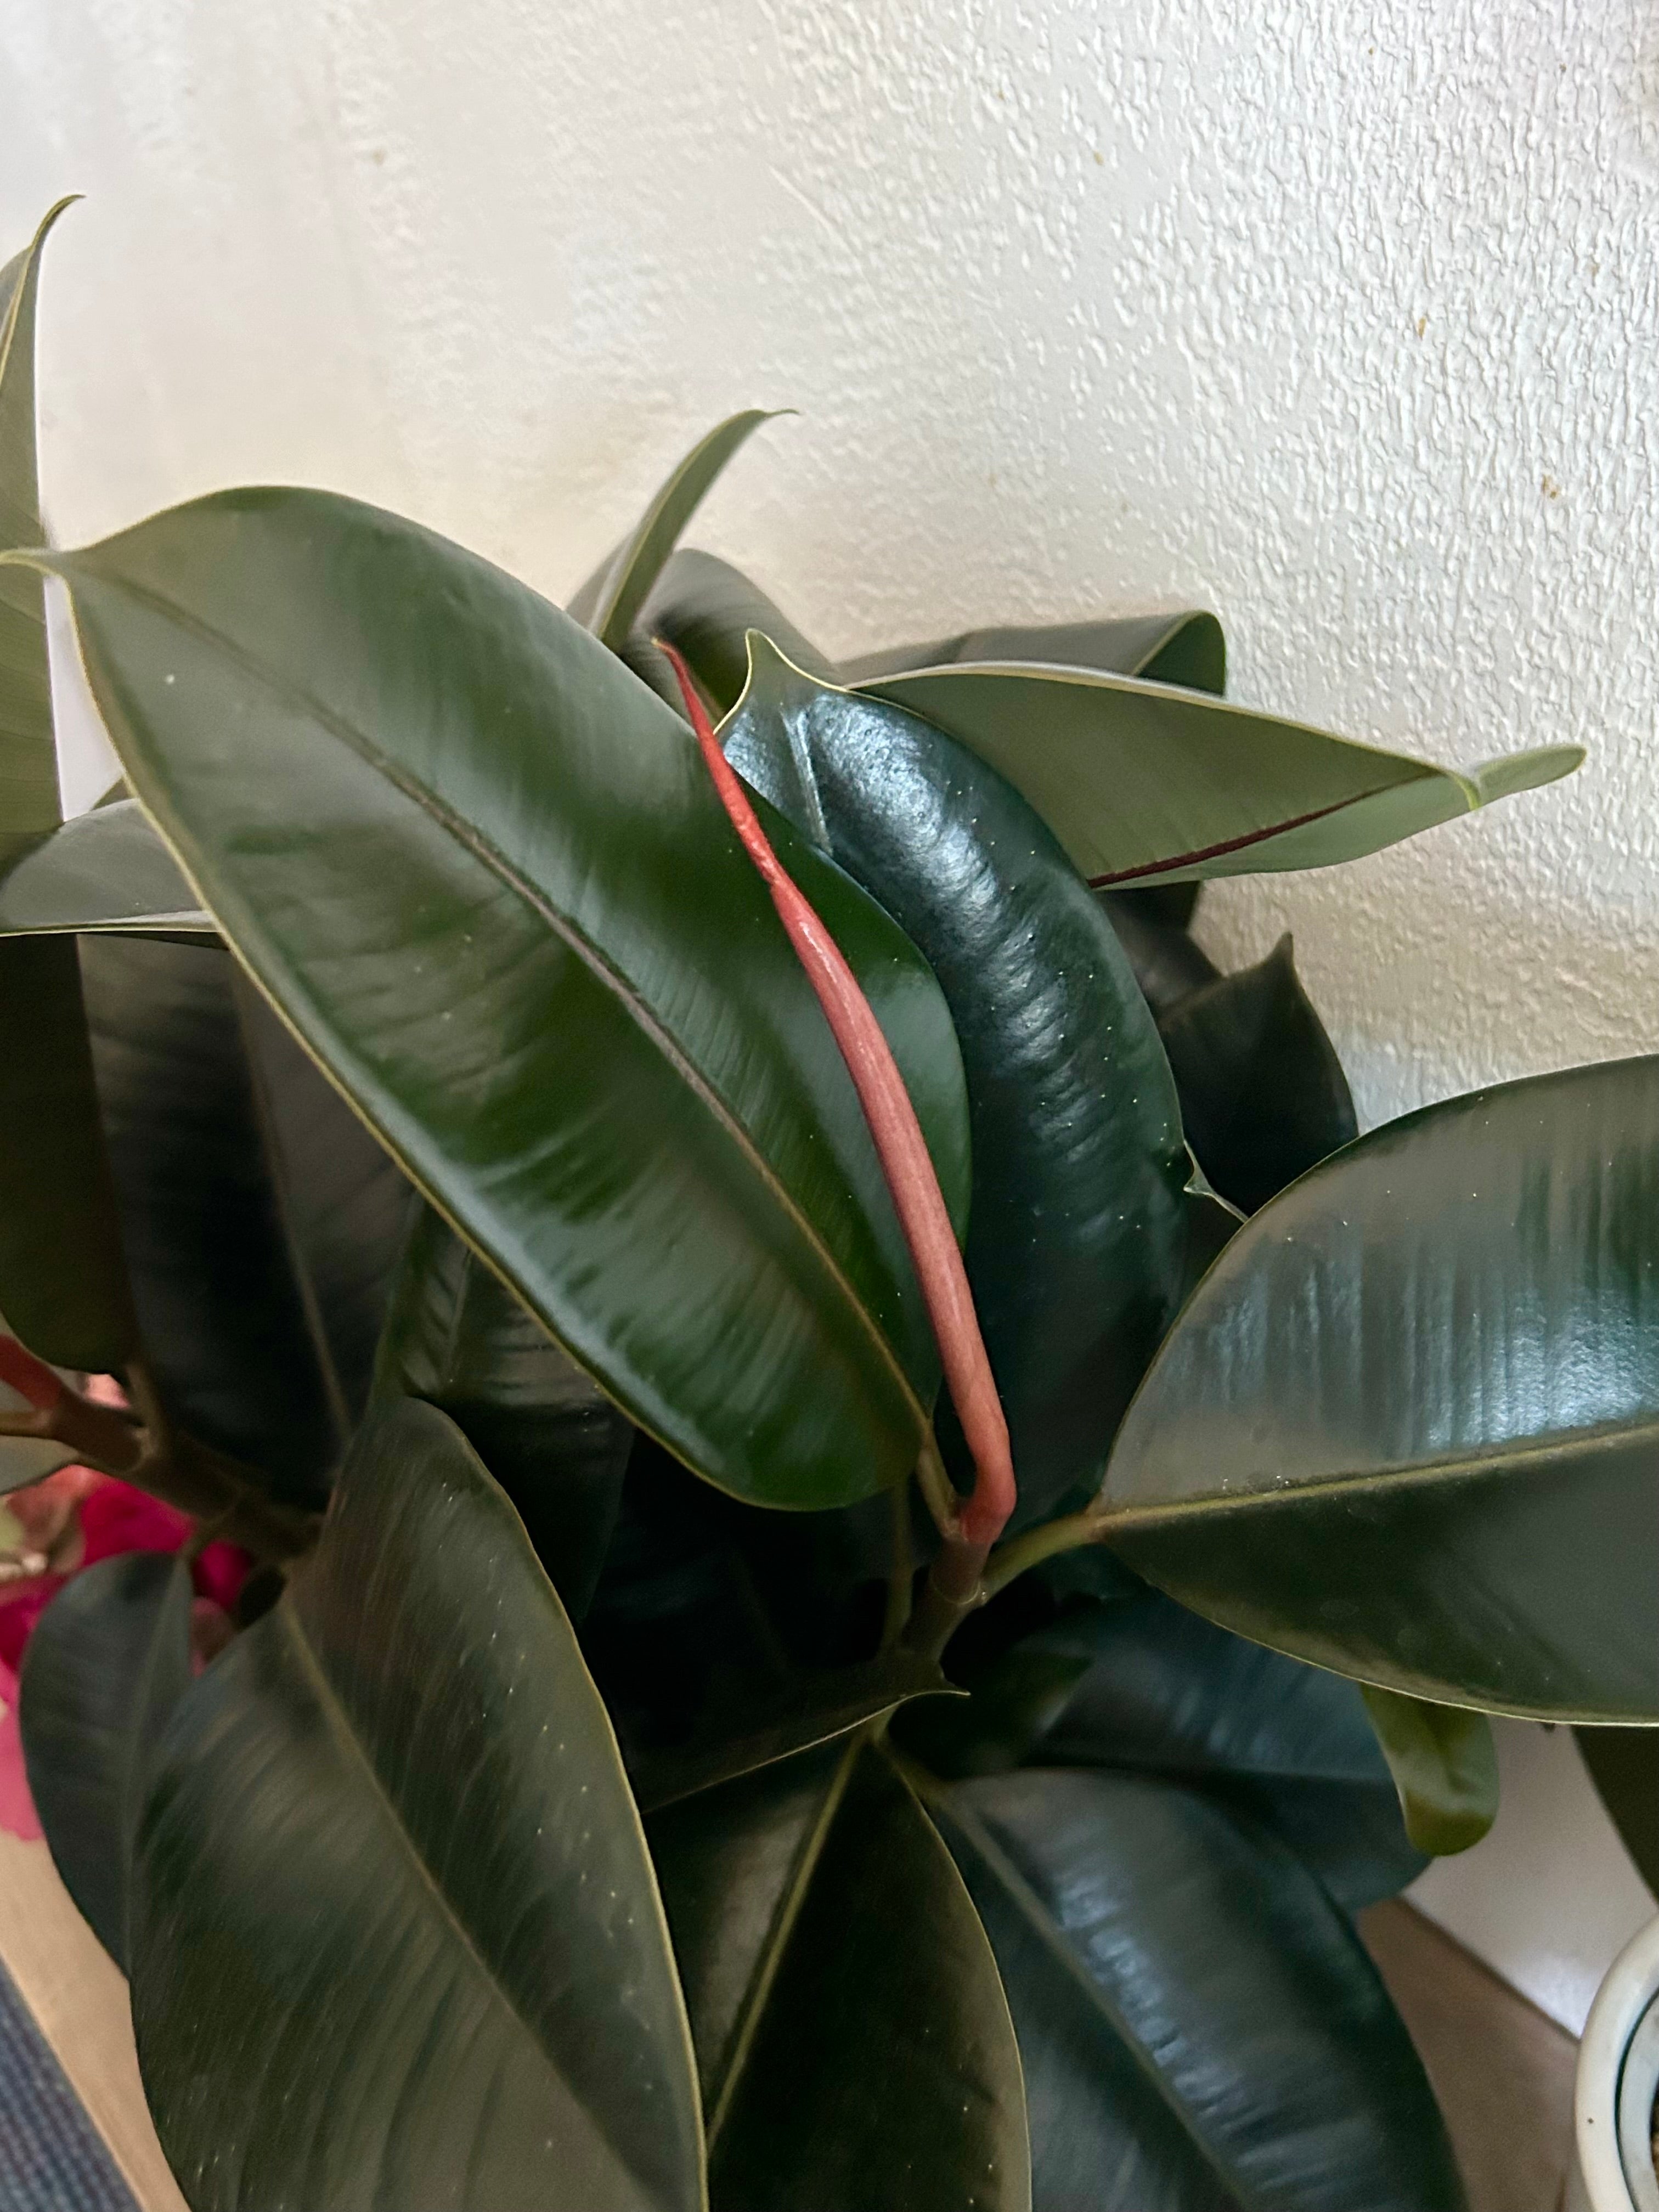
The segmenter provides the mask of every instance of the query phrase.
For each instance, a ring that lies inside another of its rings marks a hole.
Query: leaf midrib
[[[729,2046],[730,2053],[717,2095],[708,2110],[704,2134],[711,2163],[721,2130],[728,2118],[764,2014],[856,1761],[866,1746],[867,1735],[861,1729],[838,1758],[774,1914]]]
[[[408,1827],[401,1810],[356,1730],[349,1711],[304,1631],[296,1607],[290,1599],[276,1609],[288,1639],[312,1686],[331,1732],[364,1777],[422,1885],[482,1978],[539,2055],[550,2076],[589,2115],[596,2136],[619,2169],[636,2185],[643,2186],[632,2167],[620,2156],[609,2130],[556,2062],[538,2029],[532,2025],[481,1950],[471,1932],[445,1892]]]
[[[486,835],[459,816],[425,784],[404,771],[367,737],[323,705],[304,685],[285,682],[251,653],[165,597],[125,578],[98,575],[98,580],[154,611],[235,663],[278,698],[302,707],[328,732],[388,782],[521,899],[612,995],[750,1166],[839,1292],[911,1412],[918,1437],[926,1431],[927,1417],[896,1354],[816,1226],[755,1141],[734,1109],[696,1065],[632,982],[568,916],[564,915],[506,857]],[[165,840],[195,889],[202,888],[179,854],[173,836]],[[49,565],[74,572],[72,557]],[[204,906],[217,923],[219,918],[204,898]]]
[[[1591,1458],[1615,1442],[1638,1447],[1645,1440],[1659,1453],[1659,1418],[1643,1421],[1605,1423],[1589,1430],[1562,1432],[1558,1438],[1522,1446],[1498,1443],[1480,1451],[1417,1464],[1290,1483],[1273,1489],[1208,1494],[1158,1504],[1113,1505],[1103,1491],[1102,1540],[1192,1518],[1260,1509],[1411,1488],[1433,1488],[1481,1480],[1498,1472],[1547,1472],[1562,1459]]]

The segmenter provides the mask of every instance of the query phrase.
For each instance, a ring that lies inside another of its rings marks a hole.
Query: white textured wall
[[[62,535],[92,533],[210,484],[255,477],[319,480],[416,511],[558,592],[614,535],[688,435],[737,404],[796,404],[718,495],[706,535],[757,568],[832,647],[989,617],[1199,600],[1228,623],[1238,696],[1466,763],[1510,745],[1583,738],[1592,759],[1577,782],[1340,874],[1218,893],[1208,928],[1218,948],[1254,954],[1287,921],[1373,1116],[1490,1076],[1659,1045],[1656,403],[1659,403],[1659,18],[1633,0],[5,0],[0,103],[0,218],[11,238],[61,189],[89,193],[55,241],[45,314],[47,493]]]
[[[1592,757],[1578,779],[1344,872],[1218,890],[1206,928],[1218,951],[1255,955],[1287,923],[1372,1119],[1440,1092],[1574,1060],[1659,1048],[1659,642],[1655,417],[1659,412],[1659,15],[1620,0],[6,0],[0,15],[0,236],[9,246],[62,190],[89,194],[54,240],[43,310],[46,489],[58,533],[73,540],[218,483],[268,477],[319,481],[415,512],[561,594],[617,533],[684,441],[737,404],[793,405],[716,495],[702,535],[754,568],[832,649],[985,620],[1200,602],[1226,621],[1238,697],[1466,764],[1511,746],[1582,738]],[[1573,1881],[1595,1878],[1571,1820]]]

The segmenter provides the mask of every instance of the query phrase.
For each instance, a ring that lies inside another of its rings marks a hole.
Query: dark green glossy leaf
[[[1496,1752],[1489,1723],[1485,1714],[1425,1701],[1368,1685],[1362,1691],[1371,1723],[1395,1778],[1407,1832],[1421,1851],[1435,1856],[1451,1855],[1469,1848],[1488,1832],[1498,1810],[1499,1779]]]
[[[684,529],[726,466],[756,429],[773,416],[768,410],[750,410],[734,415],[712,430],[684,456],[658,491],[635,529],[572,601],[570,611],[610,649],[619,653],[631,638],[644,605]]]
[[[891,648],[846,663],[844,681],[864,684],[909,671],[961,663],[1029,662],[1092,669],[1220,695],[1225,688],[1225,640],[1219,622],[1208,612],[1192,611],[1062,624],[988,627],[923,645]]]
[[[0,944],[0,1022],[10,1042],[0,1071],[0,1304],[9,1326],[41,1358],[67,1367],[109,1370],[133,1351],[133,1318],[122,1264],[109,1172],[102,1148],[74,945]],[[31,569],[0,567],[0,863],[14,862],[55,830],[61,817],[41,579]],[[66,200],[48,213],[29,249],[0,270],[0,550],[41,544],[35,441],[35,314],[41,247]],[[21,1460],[40,1460],[40,1449],[23,1447]]]
[[[408,1204],[408,1189],[394,1164],[218,948],[113,936],[88,939],[81,950],[93,1046],[135,1297],[153,1376],[177,1418],[204,1442],[264,1471],[279,1493],[298,1503],[318,1503],[366,1400],[375,1345]],[[21,940],[9,951],[58,949]]]
[[[1351,1924],[1285,1846],[1196,1793],[1129,1776],[1029,1770],[952,1786],[937,1809],[1002,1966],[1030,2093],[1034,2212],[1068,2212],[1082,2203],[1106,2212],[1191,2212],[1232,2203],[1246,2212],[1454,2212],[1464,2201],[1443,2127],[1417,2055]]]
[[[134,1887],[132,1997],[141,2068],[161,2142],[195,2212],[282,2206],[337,2212],[382,2204],[405,2212],[692,2212],[703,2203],[696,2081],[684,2015],[651,1868],[611,1729],[564,1615],[509,1506],[453,1425],[433,1407],[402,1400],[370,1415],[342,1476],[319,1551],[282,1601],[191,1686],[165,1736],[139,1833]]]
[[[647,1814],[847,1735],[861,1724],[920,1697],[955,1705],[963,1698],[934,1662],[898,1649],[864,1664],[802,1675],[757,1711],[727,1713],[725,1729],[706,1728],[702,1736],[673,1751],[648,1753],[631,1762],[630,1773],[636,1800]]]
[[[100,1125],[76,946],[71,939],[0,940],[0,1030],[11,1042],[0,1059],[0,1304],[8,1327],[40,1357],[59,1366],[104,1373],[121,1367],[135,1348],[136,1329],[108,1158]]]
[[[591,1598],[614,1527],[634,1430],[626,1418],[556,1343],[523,1304],[430,1208],[422,1207],[409,1237],[393,1289],[376,1369],[376,1388],[426,1399],[453,1419],[511,1499],[568,1613],[579,1620]]]
[[[1225,1632],[1144,1586],[1111,1602],[1075,1607],[1012,1644],[983,1672],[967,1676],[973,1697],[968,1707],[924,1706],[898,1717],[894,1731],[933,1770],[953,1777],[1004,1771],[1018,1765],[1097,1767],[1156,1775],[1204,1789],[1280,1836],[1350,1912],[1398,1893],[1423,1870],[1425,1858],[1407,1838],[1394,1781],[1355,1684]]]
[[[120,932],[134,934],[215,938],[215,924],[203,910],[164,843],[134,802],[119,799],[66,822],[15,865],[0,883],[0,937]]]
[[[679,651],[718,714],[727,714],[741,696],[749,676],[748,632],[759,631],[795,666],[830,683],[836,679],[834,665],[747,577],[722,560],[696,550],[677,550],[666,566],[641,615],[641,631],[647,636],[660,636]]]
[[[91,681],[131,781],[243,960],[422,1189],[630,1414],[714,1481],[753,1498],[807,1506],[866,1495],[908,1473],[936,1388],[937,1352],[854,1087],[758,876],[732,833],[684,724],[568,617],[463,550],[385,514],[322,494],[275,490],[219,495],[54,563],[68,578]],[[781,854],[836,936],[887,1029],[951,1199],[961,1209],[966,1182],[964,1100],[948,1012],[925,963],[874,903],[776,823]]]
[[[946,729],[1009,779],[1050,825],[1081,873],[1098,886],[1147,878],[1201,878],[1321,866],[1364,855],[1468,811],[1493,796],[1528,789],[1567,774],[1583,760],[1582,748],[1557,745],[1516,756],[1468,776],[1186,691],[1106,673],[1009,663],[951,666],[878,678],[866,688]]]
[[[1174,1074],[1187,1138],[1212,1184],[1246,1213],[1255,1212],[1295,1178],[1358,1135],[1358,1124],[1349,1086],[1334,1047],[1295,970],[1291,939],[1287,933],[1267,960],[1190,992],[1159,1018],[1159,1031]]]
[[[1576,1731],[1577,1742],[1601,1798],[1644,1882],[1659,1897],[1659,1731],[1652,1729],[1584,1728]]]
[[[1130,961],[1137,981],[1155,1016],[1163,1017],[1194,992],[1217,980],[1221,973],[1189,934],[1185,921],[1149,912],[1138,902],[1153,894],[1109,891],[1097,894]],[[1172,894],[1199,886],[1179,884],[1170,887]]]
[[[0,568],[0,864],[9,861],[56,826],[61,817],[45,629],[44,590],[40,574],[23,568]],[[45,540],[39,503],[35,415],[35,324],[40,258],[46,238],[70,201],[65,198],[49,210],[29,247],[0,269],[0,550],[40,546]]]
[[[1659,1719],[1659,1579],[1652,1573],[1652,1535],[1659,1498],[1659,1369],[1651,1356],[1659,1310],[1659,1059],[1579,1068],[1442,1103],[1370,1133],[1304,1177],[1238,1231],[1178,1320],[1122,1425],[1107,1479],[1112,1540],[1138,1570],[1198,1611],[1255,1639],[1409,1695],[1547,1718]]]
[[[30,1636],[19,1686],[20,1723],[30,1790],[57,1869],[76,1904],[117,1965],[128,1968],[129,1867],[140,1813],[161,1730],[190,1684],[191,1575],[185,1563],[172,1556],[141,1551],[100,1562],[69,1581],[48,1606]]]
[[[1109,921],[1040,821],[1003,778],[915,715],[803,675],[757,635],[750,684],[720,734],[732,763],[796,825],[878,898],[930,962],[951,1011],[967,1078],[975,1177],[966,1262],[988,1355],[1008,1418],[1023,1521],[1042,1516],[1078,1484],[1094,1481],[1114,1430],[1180,1296],[1190,1171],[1167,1065],[1151,1018]]]
[[[1030,2203],[1024,2109],[1013,2034],[990,1949],[939,1835],[882,1752],[860,1738],[848,1747],[826,1747],[699,1796],[653,1817],[648,1831],[686,1995],[702,2084],[714,2212],[1020,2212]]]

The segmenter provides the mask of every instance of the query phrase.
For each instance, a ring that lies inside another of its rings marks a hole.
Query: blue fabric
[[[139,2212],[118,2168],[3,1967],[0,1967],[0,2212]]]

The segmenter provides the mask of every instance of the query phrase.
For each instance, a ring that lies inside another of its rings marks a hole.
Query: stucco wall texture
[[[690,438],[740,404],[799,409],[752,444],[707,508],[697,538],[752,568],[832,651],[989,621],[1201,604],[1225,621],[1237,698],[1463,765],[1517,746],[1579,739],[1590,758],[1577,778],[1344,870],[1217,887],[1202,930],[1229,963],[1259,956],[1286,927],[1371,1121],[1484,1080],[1659,1048],[1659,529],[1654,421],[1659,415],[1659,15],[1626,0],[5,0],[0,64],[0,221],[9,251],[59,191],[88,194],[53,239],[43,301],[44,463],[49,515],[68,543],[229,481],[313,481],[414,513],[562,597],[616,537]],[[1649,1908],[1562,1738],[1560,1757],[1425,1900],[1572,2026],[1620,1931],[1578,1928],[1577,1901],[1615,1883],[1622,1927]],[[1540,1824],[1571,1843],[1515,1886],[1499,1874]]]
[[[776,0],[7,0],[0,115],[0,216],[15,240],[60,190],[88,193],[54,240],[44,313],[45,472],[53,524],[71,540],[228,480],[313,480],[414,512],[562,595],[625,523],[685,441],[737,404],[798,407],[751,448],[708,509],[698,535],[758,571],[804,627],[836,648],[975,621],[1194,603],[1222,614],[1238,698],[1463,764],[1516,745],[1582,738],[1591,758],[1577,780],[1343,871],[1217,890],[1205,933],[1230,960],[1257,956],[1287,926],[1372,1120],[1483,1079],[1659,1046],[1656,403],[1659,398],[1659,18],[1633,0],[848,0],[808,9]]]

